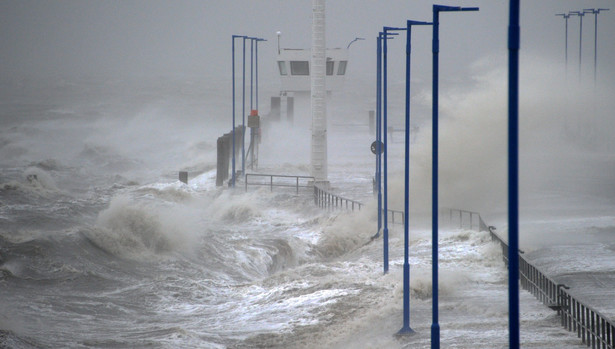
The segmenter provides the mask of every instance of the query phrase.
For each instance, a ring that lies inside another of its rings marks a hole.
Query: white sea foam
[[[138,258],[143,255],[168,253],[180,248],[185,248],[190,242],[190,225],[185,214],[180,217],[174,217],[174,210],[165,210],[153,207],[141,206],[125,196],[120,196],[113,199],[108,208],[100,213],[96,222],[96,226],[85,231],[87,237],[101,248],[114,255],[122,257]]]

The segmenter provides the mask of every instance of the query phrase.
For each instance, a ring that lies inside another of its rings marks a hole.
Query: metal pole
[[[598,20],[597,22],[598,14],[602,11],[607,11],[610,9],[604,8],[600,8],[598,9],[584,9],[583,12],[586,13],[590,13],[594,14],[595,18],[594,35],[594,87],[596,87],[597,79],[597,34]]]
[[[253,109],[253,95],[254,91],[253,87],[254,65],[253,67],[254,57],[254,42],[257,38],[250,38],[250,106],[249,111],[250,109],[250,116]],[[250,128],[250,143],[249,152],[251,155],[251,160],[250,164],[252,170],[253,169],[254,147],[254,128]],[[246,157],[243,153],[244,160],[245,162]],[[246,176],[244,168],[244,177]],[[245,133],[245,127],[243,132]],[[245,134],[244,138],[245,141]],[[246,180],[247,182],[247,177]]]
[[[279,30],[277,33],[277,41],[278,55],[280,55],[280,39],[281,33]]]
[[[395,33],[388,33],[388,31],[401,30],[405,30],[406,28],[383,27],[384,38],[383,51],[383,109],[384,155],[384,222],[383,237],[384,273],[388,273],[389,266],[388,229],[388,138],[387,134],[388,110],[388,92],[387,94],[388,87],[387,50],[387,41],[389,35],[398,35]]]
[[[582,26],[584,14],[580,13],[579,12],[580,24],[580,35],[579,54],[579,81],[583,80],[582,79],[581,72],[582,74],[582,65],[581,67],[582,59]]]
[[[510,0],[510,14],[508,34],[509,64],[508,69],[509,73],[508,80],[508,177],[508,240],[509,244],[508,248],[509,296],[509,348],[519,348],[520,344],[519,315],[519,261],[518,250],[519,210],[518,212],[519,201],[518,150],[519,146],[518,112],[519,66],[520,32],[519,20],[520,12],[520,0]]]
[[[261,41],[265,41],[262,39],[257,39],[255,43],[255,85],[256,83],[255,90],[255,109],[258,110],[258,42]]]
[[[598,21],[597,23],[598,14],[600,10],[593,12],[595,17],[594,44],[594,86],[596,86],[597,76],[597,31]]]
[[[253,64],[254,60],[254,42],[256,38],[250,38],[250,112],[253,108],[253,96],[254,92],[253,85],[254,68]]]
[[[560,13],[555,15],[557,16],[562,16],[565,20],[565,70],[566,76],[567,78],[568,66],[568,20],[570,16],[570,14]]]
[[[267,41],[266,39],[256,38],[255,41],[255,108],[258,112],[259,108],[259,97],[258,90],[259,92],[258,71],[258,45],[259,41]],[[252,154],[251,165],[253,170],[255,164],[254,157],[254,153],[256,150],[257,158],[258,162],[258,139],[259,135],[257,129],[253,128],[251,129],[252,145],[252,151],[251,149]]]
[[[440,349],[440,327],[438,321],[438,126],[438,67],[439,45],[439,12],[462,11],[478,11],[478,7],[456,7],[437,5],[433,5],[433,34],[432,51],[433,55],[432,100],[432,205],[432,311],[431,344],[432,348]]]
[[[433,5],[433,19],[432,62],[432,141],[432,315],[431,338],[431,348],[440,348],[440,327],[438,321],[438,237],[438,139],[438,66],[439,44],[439,10],[437,5]]]
[[[570,16],[571,15],[567,15],[565,18],[565,56],[566,74],[568,70],[568,19]]]
[[[235,39],[244,37],[245,36],[232,35],[232,99],[233,97],[232,106],[232,170],[231,179],[230,183],[232,187],[235,187],[235,137],[235,102],[236,98],[235,93]]]
[[[375,237],[379,237],[382,226],[382,196],[381,173],[381,138],[382,134],[381,119],[381,90],[382,74],[381,70],[382,64],[382,33],[380,33],[377,39],[377,70],[376,99],[377,135],[377,150],[376,177],[378,188],[378,230]]]
[[[384,274],[388,273],[389,266],[388,259],[388,166],[387,123],[387,40],[387,32],[384,28],[383,58],[383,106],[384,150],[384,194],[384,219],[383,240]]]
[[[235,163],[234,151],[235,137],[235,39],[235,34],[232,37],[232,142],[233,146],[232,153],[232,171],[231,182],[234,187]]]
[[[581,71],[582,73],[582,26],[584,14],[584,12],[578,11],[572,11],[568,13],[571,15],[575,15],[579,16],[580,20],[580,34],[579,39],[580,37],[579,46],[579,82],[581,82],[582,78]]]
[[[247,37],[243,37],[243,80],[242,84],[243,88],[242,101],[242,138],[241,142],[242,146],[242,160],[241,158],[242,166],[242,176],[246,175],[245,174],[245,92],[246,76],[245,78],[246,70],[246,61],[245,63],[246,55],[246,44],[245,46],[246,39],[251,39]]]
[[[410,327],[410,276],[409,253],[409,176],[410,122],[410,91],[411,69],[411,25],[428,25],[431,23],[413,21],[407,20],[406,55],[406,76],[405,87],[406,91],[405,100],[405,177],[404,181],[405,185],[404,198],[404,213],[403,217],[404,225],[404,251],[403,282],[404,289],[403,297],[403,325],[398,334],[410,334],[415,332]]]

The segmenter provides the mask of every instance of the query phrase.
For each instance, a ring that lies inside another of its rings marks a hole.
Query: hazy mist
[[[110,78],[165,76],[180,77],[231,77],[231,34],[263,37],[269,41],[259,44],[261,76],[265,80],[275,78],[274,73],[277,41],[276,32],[281,31],[281,47],[309,48],[310,43],[311,1],[260,0],[254,1],[143,1],[76,1],[70,0],[56,1],[11,0],[0,3],[0,78],[11,78],[44,76],[63,77],[96,76]],[[353,44],[350,55],[352,75],[373,76],[375,72],[375,38],[383,26],[404,26],[406,19],[431,21],[433,1],[410,1],[394,0],[384,2],[362,0],[358,1],[328,1],[327,6],[327,46],[344,47],[357,36],[368,39]],[[500,0],[438,2],[451,5],[480,6],[480,13],[441,14],[441,62],[442,76],[463,73],[474,62],[487,56],[504,63],[508,17],[508,2]],[[548,57],[555,62],[564,61],[564,20],[554,14],[585,8],[608,8],[612,1],[576,1],[549,0],[522,3],[522,65],[530,63],[523,59],[528,53]],[[608,34],[615,32],[615,10],[599,14],[599,72],[612,82],[615,48],[615,38]],[[429,28],[414,28],[413,41],[415,78],[424,79],[430,76],[431,33]],[[583,68],[589,75],[593,69],[593,15],[587,14],[584,21]],[[578,16],[569,19],[569,61],[571,69],[578,65]],[[400,58],[390,60],[392,76],[403,68],[403,42],[399,40],[389,43],[391,55],[398,54]]]
[[[24,78],[117,80],[132,79],[165,85],[158,93],[181,96],[182,100],[150,101],[144,91],[140,96],[144,104],[127,116],[117,115],[111,120],[103,114],[87,140],[93,143],[134,144],[122,148],[151,154],[153,165],[164,152],[148,152],[148,143],[159,143],[163,136],[169,144],[181,143],[189,133],[195,154],[199,152],[201,117],[224,124],[230,110],[231,46],[232,34],[265,37],[268,41],[259,44],[260,82],[273,94],[279,81],[275,67],[278,30],[282,47],[306,48],[310,47],[311,1],[28,1],[0,2],[0,79],[10,82]],[[610,198],[612,138],[612,98],[615,87],[615,35],[615,9],[599,14],[598,83],[593,89],[593,14],[584,16],[582,76],[578,72],[578,17],[569,18],[568,69],[564,67],[564,20],[554,14],[586,8],[608,8],[612,1],[545,1],[522,3],[521,79],[522,183],[528,193],[541,189],[569,193],[590,193]],[[508,1],[450,1],[451,5],[480,6],[480,12],[441,15],[440,52],[443,204],[479,210],[501,208],[505,200],[506,84]],[[345,92],[336,95],[333,118],[362,116],[375,107],[375,38],[383,25],[403,27],[406,19],[431,20],[431,1],[328,1],[327,6],[327,46],[344,47],[356,37],[367,38],[352,45]],[[427,206],[430,171],[431,29],[416,27],[413,31],[413,121],[420,129],[413,152],[414,170],[418,190],[425,190],[423,204]],[[389,41],[390,125],[401,126],[403,115],[404,40]],[[282,147],[288,154],[276,154],[275,161],[307,161],[308,135],[306,130],[289,133],[294,147]],[[186,100],[185,87],[193,104],[200,90],[217,101],[214,105],[195,105],[189,116],[181,106]],[[196,85],[173,86],[162,84],[160,78],[202,82]],[[185,133],[168,134],[162,130],[177,126],[178,117],[184,118]],[[297,115],[307,115],[307,104],[297,101]],[[9,82],[4,91],[19,95]],[[277,148],[276,144],[264,144],[264,152]],[[96,91],[87,94],[88,99],[100,98]],[[236,40],[237,57],[241,51],[241,40]],[[122,91],[114,91],[114,98],[121,99]],[[146,132],[136,140],[132,134]],[[263,91],[261,99],[270,97]],[[120,125],[127,131],[117,132]]]

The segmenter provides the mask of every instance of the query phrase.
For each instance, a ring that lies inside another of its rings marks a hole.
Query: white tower
[[[312,31],[311,64],[311,102],[312,124],[311,161],[311,175],[315,178],[315,182],[328,182],[327,153],[327,127],[326,104],[326,54],[325,31],[325,0],[313,0]]]

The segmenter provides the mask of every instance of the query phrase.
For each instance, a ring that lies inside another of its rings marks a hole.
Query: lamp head
[[[432,9],[436,12],[445,12],[464,11],[479,11],[479,7],[464,7],[452,6],[438,5],[434,4]]]

